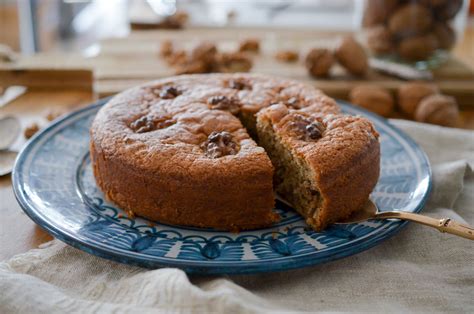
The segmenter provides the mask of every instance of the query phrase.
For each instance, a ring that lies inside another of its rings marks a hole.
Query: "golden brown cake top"
[[[259,112],[259,119],[266,119],[270,121],[275,131],[281,138],[283,143],[294,151],[308,162],[316,172],[316,177],[329,179],[341,171],[345,171],[346,167],[351,165],[351,162],[357,162],[357,158],[369,153],[374,145],[378,145],[378,139],[379,135],[370,121],[360,116],[353,116],[338,114],[323,114],[316,108],[312,106],[301,109],[291,109],[282,105],[274,105]]]
[[[334,101],[319,91],[298,82],[258,75],[244,74],[213,74],[180,76],[157,81],[128,90],[112,98],[98,113],[91,129],[91,137],[106,156],[113,156],[126,164],[137,167],[141,170],[174,173],[179,177],[187,175],[209,175],[206,171],[210,165],[217,171],[222,171],[223,175],[231,172],[254,171],[249,164],[260,164],[264,168],[271,168],[271,164],[263,149],[252,140],[236,116],[241,112],[256,113],[262,108],[275,103],[284,103],[296,109],[310,105],[325,113],[336,113],[340,110]]]

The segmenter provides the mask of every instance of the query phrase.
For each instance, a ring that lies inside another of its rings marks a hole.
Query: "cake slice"
[[[362,117],[337,114],[323,114],[318,111],[319,105],[309,106],[302,109],[289,109],[286,105],[278,104],[261,110],[257,116],[257,128],[259,143],[267,152],[275,168],[274,179],[274,187],[277,193],[291,204],[305,218],[307,223],[317,231],[322,230],[329,224],[345,218],[363,206],[377,182],[380,169],[380,147],[377,134],[371,122]]]

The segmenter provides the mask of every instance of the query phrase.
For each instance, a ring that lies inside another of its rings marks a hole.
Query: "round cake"
[[[316,89],[296,81],[251,74],[205,74],[173,77],[153,82],[127,90],[114,97],[100,109],[91,126],[90,152],[96,182],[108,199],[127,211],[159,222],[234,231],[268,226],[279,220],[278,215],[272,211],[274,204],[273,184],[274,166],[264,149],[258,145],[257,114],[261,109],[277,104],[291,109],[318,113],[318,117],[330,116],[343,118],[335,101]],[[363,129],[359,134],[371,134],[367,139],[337,138],[338,149],[346,145],[348,149],[375,150],[373,141],[377,136],[371,124],[367,122],[356,126]],[[343,154],[337,164],[346,169],[351,167],[363,173],[378,175],[378,165],[368,164],[363,160],[364,154]],[[372,179],[364,188],[354,187],[354,199],[367,199],[375,184]],[[331,219],[340,218],[336,208],[325,208],[336,212]],[[357,209],[350,206],[350,210],[344,209],[344,215]],[[354,140],[360,141],[354,146],[349,143]],[[337,197],[337,193],[325,193],[330,196]],[[331,177],[336,174],[331,167]],[[352,178],[344,177],[345,183]]]

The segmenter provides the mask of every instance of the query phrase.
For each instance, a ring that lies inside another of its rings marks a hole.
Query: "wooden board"
[[[353,86],[366,83],[376,84],[395,91],[404,81],[372,71],[364,78],[359,78],[348,75],[340,66],[334,66],[329,79],[313,79],[307,73],[302,61],[292,64],[278,62],[274,57],[275,52],[284,49],[294,49],[299,51],[302,56],[312,47],[333,47],[343,33],[320,32],[304,29],[260,29],[198,28],[200,29],[135,31],[125,38],[108,39],[101,42],[99,55],[91,58],[85,58],[78,55],[57,56],[45,55],[36,55],[32,57],[23,58],[8,68],[0,66],[0,85],[2,85],[2,71],[16,69],[31,70],[23,73],[23,80],[19,80],[19,75],[15,76],[17,84],[23,83],[28,86],[36,87],[42,82],[38,77],[44,76],[44,85],[64,84],[69,81],[72,85],[83,86],[90,84],[86,73],[74,72],[75,77],[65,81],[54,79],[54,75],[44,71],[46,69],[53,70],[76,71],[80,68],[94,71],[93,89],[99,97],[115,94],[127,88],[152,80],[174,75],[174,69],[169,67],[159,56],[160,42],[169,38],[178,45],[188,49],[205,40],[215,42],[221,51],[235,51],[240,40],[251,37],[260,39],[262,52],[254,58],[253,72],[296,79],[313,84],[333,97],[345,99]],[[461,106],[474,108],[474,70],[452,57],[442,66],[434,71],[435,82],[440,88],[442,92],[456,97]],[[3,72],[4,82],[6,77],[12,79]],[[43,71],[35,76],[35,70]]]
[[[282,49],[297,49],[303,56],[311,47],[333,47],[342,34],[329,32],[322,33],[309,30],[231,29],[190,29],[186,30],[137,31],[123,39],[109,39],[101,42],[101,53],[96,59],[100,64],[96,69],[95,91],[101,96],[113,94],[127,88],[150,80],[173,75],[175,71],[166,65],[158,54],[161,41],[168,39],[185,48],[190,48],[194,45],[204,40],[212,41],[217,44],[219,49],[225,51],[235,51],[240,40],[250,37],[259,38],[261,42],[261,53],[254,57],[254,66],[251,71],[265,74],[293,78],[313,84],[331,96],[346,99],[349,92],[352,87],[359,84],[368,83],[380,85],[395,91],[404,81],[372,71],[363,79],[350,76],[339,66],[333,67],[330,79],[313,79],[307,73],[302,61],[292,64],[278,62],[274,57],[275,53]],[[434,72],[435,81],[444,93],[455,96],[462,106],[474,106],[474,71],[458,60],[452,58]]]
[[[94,67],[89,64],[87,59],[83,58],[79,55],[51,54],[38,54],[30,56],[23,56],[13,62],[7,63],[0,63],[0,86],[21,85],[31,88],[40,89],[74,89],[92,91],[94,79]]]

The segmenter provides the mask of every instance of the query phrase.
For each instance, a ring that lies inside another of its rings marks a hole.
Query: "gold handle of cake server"
[[[474,240],[474,228],[464,224],[455,221],[449,218],[438,219],[418,214],[411,213],[405,212],[390,211],[386,212],[380,212],[376,214],[373,218],[378,219],[388,219],[392,218],[406,220],[419,223],[436,229],[443,233],[448,233],[468,239]]]

